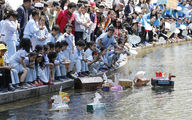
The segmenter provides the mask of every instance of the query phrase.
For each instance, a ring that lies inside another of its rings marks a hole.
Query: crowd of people
[[[23,0],[23,4],[16,10],[13,10],[4,0],[0,0],[0,6],[1,10],[0,19],[0,74],[0,92],[13,91],[17,89],[29,88],[44,85],[53,85],[55,80],[60,81],[67,79],[74,78],[74,74],[80,77],[88,76],[104,72],[110,69],[115,69],[119,66],[120,62],[126,59],[124,55],[129,55],[130,43],[132,47],[137,47],[158,42],[166,41],[173,41],[179,38],[190,38],[192,28],[190,11],[192,3],[190,0],[177,0],[178,9],[167,8],[165,4],[156,5],[158,3],[153,3],[149,0],[139,0],[138,5],[134,0],[129,0],[127,4],[122,0],[115,0],[110,4],[107,0],[85,1],[79,0],[77,4],[68,0]],[[130,39],[134,35],[140,37],[140,41],[137,44]]]

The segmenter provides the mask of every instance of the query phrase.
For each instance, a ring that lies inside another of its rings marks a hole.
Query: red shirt
[[[73,25],[73,29],[72,33],[74,34],[75,27],[74,22],[74,18],[75,18],[73,13],[71,16],[67,13],[68,9],[65,10],[62,10],[59,14],[56,21],[56,24],[59,25],[61,30],[59,31],[62,33],[64,33],[64,29],[67,23],[71,23]]]

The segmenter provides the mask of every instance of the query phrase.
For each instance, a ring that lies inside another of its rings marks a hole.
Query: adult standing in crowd
[[[18,15],[18,19],[17,17],[18,23],[20,24],[19,35],[20,40],[23,36],[23,33],[28,20],[28,8],[32,7],[31,6],[31,0],[24,0],[22,5],[17,9]]]
[[[85,30],[86,27],[87,29],[87,23],[82,20],[83,16],[82,12],[84,8],[84,5],[82,3],[78,3],[80,4],[77,4],[77,9],[74,13],[75,17],[75,42],[76,44],[78,40],[83,39],[83,33]]]
[[[62,10],[59,14],[57,18],[56,24],[59,25],[61,31],[60,31],[63,35],[64,33],[64,29],[67,23],[71,23],[73,26],[73,32],[72,32],[74,35],[74,27],[75,29],[74,22],[74,16],[73,12],[74,12],[76,8],[76,4],[73,2],[72,2],[68,4],[68,9],[64,10]]]
[[[47,14],[46,13],[48,7],[48,3],[44,1],[41,3],[44,5],[43,9],[41,13],[41,17],[42,15],[45,19],[45,25],[49,33],[50,31],[49,22],[49,18]]]
[[[125,8],[124,13],[125,11],[125,16],[131,15],[134,11],[134,9],[133,0],[129,0],[128,3]]]
[[[54,0],[51,4],[51,8],[48,8],[46,12],[47,16],[48,14],[49,20],[49,28],[52,29],[52,28],[55,23],[55,22],[57,15],[57,7],[59,7],[59,2],[55,1]]]

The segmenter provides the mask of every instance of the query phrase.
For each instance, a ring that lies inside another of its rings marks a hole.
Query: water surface
[[[140,53],[135,59],[131,59],[128,61],[127,68],[121,74],[121,78],[133,79],[136,73],[141,70],[146,72],[145,76],[148,78],[155,76],[155,72],[162,72],[171,73],[177,76],[173,79],[175,82],[175,87],[171,89],[170,88],[164,89],[153,89],[149,82],[147,86],[128,88],[120,92],[104,92],[99,89],[97,90],[102,96],[101,102],[106,103],[106,111],[98,111],[91,113],[86,111],[86,105],[94,101],[93,100],[95,91],[90,91],[70,90],[66,90],[70,95],[71,100],[69,104],[70,108],[70,111],[61,113],[57,112],[48,112],[51,106],[48,102],[51,96],[58,93],[54,93],[36,98],[31,99],[1,106],[0,107],[0,119],[48,119],[61,120],[65,119],[72,120],[98,120],[102,119],[107,120],[119,119],[124,120],[144,120],[148,119],[153,120],[162,120],[166,119],[171,120],[192,119],[191,110],[192,112],[192,86],[192,73],[192,42],[187,42],[174,45],[169,45],[161,47],[157,47],[144,50],[140,51]],[[127,75],[129,71],[133,71],[131,75]]]

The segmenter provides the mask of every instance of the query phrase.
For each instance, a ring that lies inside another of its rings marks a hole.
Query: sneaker
[[[36,85],[37,88],[39,85],[37,81],[34,81],[33,84]]]
[[[32,88],[32,86],[30,84],[26,83],[23,84],[28,88]]]
[[[41,86],[44,84],[42,82],[38,82],[40,87]]]
[[[84,77],[84,75],[82,73],[78,73],[78,77]]]
[[[58,81],[62,81],[63,83],[63,80],[59,77],[55,79]]]
[[[11,84],[9,85],[8,86],[8,91],[15,91],[15,89]]]
[[[67,77],[72,79],[76,79],[70,74],[72,73],[67,73]]]
[[[85,76],[89,76],[90,75],[85,72],[83,72],[81,73]]]
[[[33,87],[36,87],[36,85],[32,83],[28,83]]]
[[[68,80],[69,78],[65,76],[64,76],[60,78]]]
[[[20,89],[20,86],[18,84],[14,84],[13,87],[16,89]]]
[[[149,43],[145,41],[144,44],[145,45],[149,44]]]
[[[28,89],[28,87],[23,84],[23,86],[22,84],[23,89]]]
[[[50,81],[48,83],[44,83],[44,85],[54,85],[54,83]]]
[[[0,88],[0,91],[3,92],[7,92],[9,91],[5,88]]]
[[[107,71],[105,69],[101,68],[100,67],[99,71],[103,72]]]

